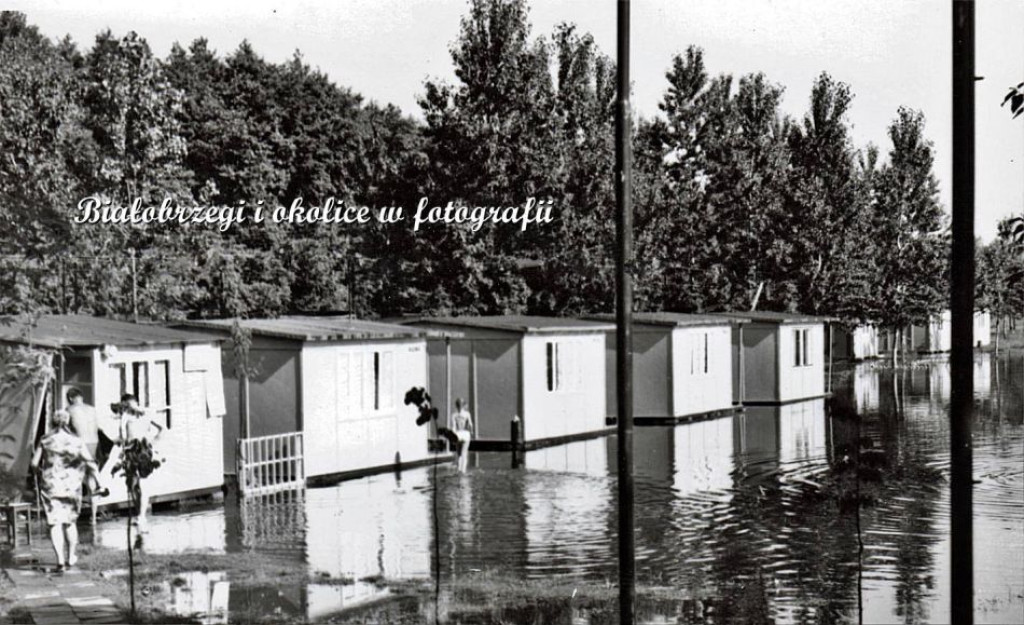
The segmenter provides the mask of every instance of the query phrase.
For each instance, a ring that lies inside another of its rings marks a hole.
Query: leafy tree
[[[1004,237],[998,237],[986,246],[976,245],[977,255],[976,299],[975,304],[977,309],[989,312],[996,322],[997,349],[1000,325],[1005,321],[1012,320],[1024,313],[1024,258],[1015,247],[1012,241]],[[1003,226],[1008,221],[1004,219]]]
[[[853,97],[847,85],[822,72],[812,88],[810,110],[799,125],[793,124],[789,136],[792,164],[790,190],[788,200],[791,227],[789,239],[794,247],[788,268],[794,288],[787,306],[810,313],[838,314],[848,317],[863,318],[869,315],[863,300],[864,286],[874,279],[870,212],[864,202],[869,197],[857,166],[857,154],[852,145],[847,116]]]
[[[183,164],[186,148],[175,113],[181,105],[181,94],[169,84],[163,74],[161,62],[154,57],[146,41],[133,32],[118,40],[107,30],[96,37],[96,43],[86,57],[85,74],[86,127],[90,129],[99,148],[100,161],[95,183],[109,197],[126,204],[139,196],[155,203],[167,196],[185,199],[188,177]]]
[[[874,315],[883,325],[897,330],[911,324],[923,322],[946,307],[948,288],[949,236],[947,219],[938,201],[938,185],[933,172],[934,157],[932,143],[924,138],[924,116],[919,112],[902,107],[888,131],[893,145],[889,153],[889,162],[883,166],[877,176],[873,223],[878,267],[877,294],[874,299]]]

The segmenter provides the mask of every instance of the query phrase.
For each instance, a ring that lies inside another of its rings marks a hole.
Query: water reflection
[[[163,583],[163,587],[169,599],[167,609],[172,614],[189,618],[205,625],[210,625],[229,622],[229,599],[230,585],[224,572],[213,572],[191,571],[176,574],[172,579]]]
[[[636,428],[636,540],[640,583],[675,588],[679,598],[664,605],[644,606],[642,623],[729,622],[827,623],[857,621],[862,608],[864,622],[920,623],[947,620],[949,573],[948,410],[950,378],[947,360],[937,357],[895,369],[882,362],[862,363],[844,373],[831,399],[749,409],[733,416],[672,427]],[[444,606],[472,601],[458,592],[461,583],[489,574],[529,579],[614,580],[616,572],[616,484],[615,441],[614,436],[528,452],[522,469],[511,469],[508,454],[475,454],[467,475],[444,466],[358,480],[307,491],[300,514],[271,527],[289,527],[290,542],[268,531],[252,531],[254,517],[217,508],[172,516],[156,514],[146,549],[168,551],[258,549],[294,550],[313,581],[290,590],[230,587],[232,619],[261,611],[305,619],[335,619],[355,608],[376,610],[378,622],[388,622],[393,610],[430,611],[429,606],[397,602],[380,579],[433,580],[433,571],[440,570]],[[976,364],[975,491],[977,622],[1019,622],[1024,611],[1024,358],[979,354]],[[614,612],[580,608],[568,602],[549,605],[541,612],[450,614],[452,622],[612,623]],[[99,530],[104,543],[123,537],[123,523]]]

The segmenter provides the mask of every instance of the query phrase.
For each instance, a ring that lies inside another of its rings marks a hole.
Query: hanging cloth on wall
[[[0,345],[0,463],[16,476],[27,475],[47,389],[53,377],[53,356],[51,352],[38,350],[22,346]]]

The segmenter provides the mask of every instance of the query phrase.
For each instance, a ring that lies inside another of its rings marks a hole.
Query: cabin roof
[[[550,334],[568,332],[601,332],[614,329],[614,324],[574,318],[519,315],[502,315],[496,316],[421,317],[405,322],[410,324],[432,326],[436,325],[495,330],[524,334],[545,333]]]
[[[33,324],[28,316],[0,319],[0,341],[52,348],[71,347],[97,347],[105,345],[126,346],[140,346],[189,343],[212,343],[218,339],[199,333],[174,329],[159,325],[138,323],[81,315],[42,315]]]
[[[743,319],[753,323],[769,323],[781,325],[788,324],[813,323],[826,323],[838,321],[837,317],[807,315],[799,313],[789,313],[766,311],[750,311],[748,312],[734,312],[714,313],[725,317]]]
[[[726,317],[715,315],[668,312],[633,312],[633,324],[672,327],[701,327],[706,326],[737,325],[748,323],[746,319]],[[616,319],[614,315],[608,314],[596,314],[588,318],[615,323]]]
[[[238,319],[239,324],[257,335],[269,337],[310,342],[319,341],[408,339],[451,336],[453,334],[421,328],[412,328],[401,325],[356,319],[345,316],[287,316],[278,318]],[[212,319],[210,320],[190,320],[184,323],[189,326],[229,332],[236,319]]]

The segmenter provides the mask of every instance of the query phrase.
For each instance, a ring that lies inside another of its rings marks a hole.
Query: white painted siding
[[[925,351],[934,352],[948,352],[951,348],[951,326],[952,324],[951,311],[947,310],[940,314],[932,316],[929,322],[927,336],[927,343]]]
[[[360,342],[304,345],[301,354],[303,425],[306,436],[306,474],[312,476],[375,468],[394,464],[398,453],[404,463],[427,458],[427,429],[416,425],[416,408],[403,404],[404,394],[412,386],[425,386],[427,361],[424,340],[403,342]]]
[[[863,359],[876,358],[879,356],[878,349],[879,335],[877,326],[867,325],[863,325],[853,328],[852,333],[853,352],[852,357],[855,359]]]
[[[709,327],[675,328],[672,333],[672,396],[673,416],[684,416],[731,408],[733,391],[731,327]]]
[[[974,344],[978,347],[984,347],[990,345],[991,341],[991,318],[990,313],[986,312],[974,312],[973,336]]]
[[[824,326],[821,324],[779,325],[778,359],[779,381],[779,401],[790,401],[824,395]],[[801,362],[806,357],[806,361],[798,365],[797,352],[797,332],[807,337],[806,350],[801,350]]]
[[[146,386],[151,394],[147,416],[165,426],[166,413],[157,411],[165,403],[158,397],[164,389],[164,382],[157,374],[166,368],[169,397],[170,425],[155,444],[155,451],[166,461],[147,481],[148,494],[153,497],[220,487],[223,483],[223,414],[209,414],[208,397],[214,399],[213,407],[223,406],[223,380],[219,370],[219,349],[211,342],[211,353],[216,353],[216,375],[208,375],[206,370],[184,371],[183,347],[150,347],[108,352],[105,358],[100,349],[93,352],[95,405],[104,430],[112,440],[118,436],[118,426],[111,413],[110,405],[119,401],[121,392],[120,365],[129,373],[134,363],[143,366],[148,375],[140,374],[139,378],[149,378]],[[110,476],[110,470],[117,459],[113,457],[106,464],[102,479],[111,491],[110,496],[100,501],[101,504],[120,503],[127,500],[123,476]],[[140,396],[140,403],[145,407],[147,398]]]
[[[522,340],[523,356],[523,375],[524,437],[527,441],[596,431],[605,428],[606,395],[605,346],[605,333],[588,334],[552,334],[524,336]],[[548,343],[557,344],[557,381],[554,390],[549,390]]]

